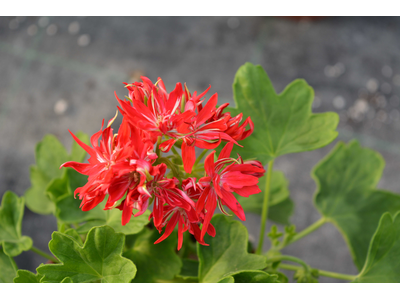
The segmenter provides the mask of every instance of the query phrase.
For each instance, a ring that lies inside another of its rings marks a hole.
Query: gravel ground
[[[400,192],[398,182],[400,145],[400,99],[400,18],[367,18],[331,17],[312,20],[264,17],[8,17],[0,17],[0,169],[0,194],[10,189],[21,196],[29,186],[29,166],[34,164],[34,146],[46,133],[54,134],[67,146],[73,141],[66,129],[76,132],[81,129],[91,135],[98,130],[103,118],[110,119],[115,113],[116,103],[112,92],[124,95],[123,81],[133,82],[142,74],[155,81],[158,76],[163,78],[169,91],[177,81],[186,82],[191,90],[203,90],[212,84],[211,93],[218,92],[220,103],[232,101],[232,83],[236,70],[247,61],[264,66],[278,92],[294,79],[303,77],[315,90],[314,112],[335,111],[340,114],[339,139],[346,141],[356,138],[365,146],[373,148],[382,154],[387,164],[379,188]],[[299,231],[320,218],[312,203],[315,185],[309,174],[313,166],[332,149],[336,141],[327,147],[311,152],[287,155],[276,160],[275,168],[282,170],[290,181],[291,196],[296,205],[292,220]],[[298,256],[316,268],[350,274],[357,273],[346,244],[336,228],[329,224],[286,249],[284,253]],[[36,246],[44,250],[57,224],[52,216],[38,216],[26,209],[22,233],[32,237]],[[33,271],[44,260],[29,251],[16,258],[19,267]],[[251,215],[245,223],[249,230],[251,239],[258,237],[259,216]],[[321,278],[321,282],[339,282],[333,279]]]

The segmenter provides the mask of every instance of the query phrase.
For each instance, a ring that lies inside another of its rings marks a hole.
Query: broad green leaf
[[[56,178],[61,176],[63,170],[60,170],[60,166],[64,163],[69,160],[69,156],[66,150],[59,140],[55,136],[51,135],[47,135],[37,144],[36,148],[35,157],[37,166],[49,179]]]
[[[343,235],[350,248],[351,253],[356,265],[359,269],[363,268],[371,238],[383,213],[388,212],[393,214],[400,210],[400,195],[385,191],[375,189],[384,167],[384,161],[378,153],[368,148],[361,148],[357,141],[352,141],[347,145],[340,141],[335,147],[313,170],[312,176],[316,182],[317,190],[314,200],[315,205],[326,219],[336,225]]]
[[[251,271],[266,268],[266,257],[259,255],[247,253],[248,241],[248,233],[246,228],[238,221],[231,220],[220,214],[214,216],[211,221],[216,231],[216,237],[211,237],[206,235],[204,239],[209,246],[203,246],[198,243],[199,271],[199,282],[219,282],[221,279],[239,271]]]
[[[31,186],[25,193],[24,197],[26,200],[26,206],[32,211],[39,214],[45,214],[43,215],[51,214],[55,212],[55,205],[53,201],[49,197],[46,192],[47,187],[51,180],[36,166],[30,166],[30,174]]]
[[[149,216],[151,212],[148,210],[141,215],[137,217],[132,217],[129,223],[123,226],[121,222],[122,214],[121,210],[115,208],[110,210],[102,211],[103,213],[100,219],[92,220],[87,222],[78,228],[77,231],[80,233],[85,233],[89,231],[92,227],[96,226],[107,225],[113,228],[116,232],[120,232],[129,235],[135,234],[140,232],[149,222]]]
[[[138,270],[137,274],[133,282],[148,283],[155,282],[159,282],[171,280],[180,272],[182,266],[182,262],[175,251],[177,244],[176,234],[172,233],[170,237],[158,244],[153,244],[161,235],[155,230],[151,231],[146,228],[137,236],[132,248],[123,254],[126,257],[134,262]]]
[[[136,266],[129,260],[121,256],[125,237],[122,233],[116,233],[110,226],[94,227],[88,234],[87,238],[83,247],[73,238],[68,235],[57,232],[52,233],[52,239],[49,244],[50,251],[63,263],[59,264],[44,265],[37,268],[37,272],[43,277],[40,282],[46,282],[61,283],[67,276],[74,282],[104,282],[108,283],[129,282],[133,279],[136,273]]]
[[[360,273],[355,280],[355,282],[374,283],[400,283],[400,262],[399,258],[400,254],[400,213],[398,213],[393,217],[388,213],[384,213],[381,218],[377,229],[372,239],[369,247],[366,261],[364,266]]]
[[[12,257],[19,255],[22,251],[28,251],[32,246],[32,239],[26,236],[22,236],[21,232],[22,224],[22,220],[24,212],[24,199],[17,197],[17,195],[7,190],[3,197],[0,209],[0,242],[3,248],[4,253]]]
[[[198,275],[199,261],[194,260],[190,259],[182,259],[182,264],[183,262],[182,268],[180,272],[177,276],[182,278],[185,279],[191,278],[194,279],[198,278]]]
[[[289,198],[288,198],[283,201],[269,207],[268,210],[268,219],[280,224],[286,225],[290,225],[291,223],[289,219],[293,213],[294,209],[294,202]]]
[[[232,277],[234,278],[234,282],[237,283],[279,283],[278,279],[278,275],[272,274],[274,275],[272,275],[260,270],[255,270],[253,271],[247,271],[239,272],[235,274],[229,276],[226,278]]]
[[[25,192],[26,206],[32,211],[39,214],[56,214],[56,209],[54,195],[48,192],[49,187],[51,191],[57,191],[58,198],[61,197],[60,193],[67,195],[73,193],[73,191],[63,191],[62,188],[66,188],[66,182],[61,179],[65,176],[66,169],[60,169],[61,164],[67,161],[75,161],[82,162],[86,155],[84,150],[74,141],[72,146],[71,155],[68,155],[67,151],[55,136],[47,135],[37,144],[35,154],[36,164],[35,166],[31,166],[30,171],[31,187]],[[87,135],[80,132],[76,134],[82,141],[87,143],[89,139]]]
[[[82,239],[77,231],[73,228],[69,228],[63,233],[70,237],[82,247],[84,246]]]
[[[14,278],[13,282],[16,283],[40,283],[42,276],[38,274],[35,274],[27,270],[23,270],[21,269],[17,271],[17,277]]]
[[[78,223],[94,219],[103,219],[106,213],[103,210],[104,205],[100,204],[91,210],[87,211],[82,211],[80,207],[81,201],[77,198],[75,200],[74,193],[75,189],[86,184],[87,180],[87,176],[81,174],[72,169],[66,169],[63,177],[59,179],[52,185],[47,188],[47,192],[54,200],[56,207],[56,217],[60,220],[67,223]],[[63,186],[66,188],[59,188],[59,186]],[[63,193],[66,189],[68,193]],[[105,225],[104,224],[96,224],[98,225]]]
[[[289,218],[293,212],[294,203],[289,198],[288,182],[285,177],[283,173],[279,171],[273,171],[271,179],[270,193],[269,210],[268,218],[273,221],[281,224],[290,225]],[[237,195],[235,195],[245,211],[254,213],[261,214],[264,199],[265,187],[265,177],[261,177],[258,185],[261,190],[260,193],[251,195],[248,198]]]
[[[310,108],[314,98],[314,91],[304,80],[298,79],[289,84],[281,94],[276,93],[268,76],[260,65],[256,66],[250,63],[246,63],[237,71],[233,85],[233,90],[236,107],[224,109],[233,116],[243,113],[243,118],[251,117],[254,124],[254,131],[251,136],[240,142],[243,148],[235,146],[235,150],[241,154],[244,159],[256,158],[264,164],[279,156],[290,153],[308,151],[320,148],[332,142],[338,135],[336,129],[339,119],[337,114],[332,112],[313,114]]]
[[[218,283],[234,283],[235,281],[233,276],[228,276],[224,278],[219,281]]]
[[[12,283],[13,279],[16,275],[17,269],[18,269],[13,259],[4,253],[3,248],[0,248],[0,283]]]

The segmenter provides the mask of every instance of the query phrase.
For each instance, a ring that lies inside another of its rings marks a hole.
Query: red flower
[[[201,233],[202,238],[206,232],[217,205],[223,213],[227,214],[224,210],[223,205],[225,205],[237,216],[245,222],[245,215],[241,206],[232,193],[233,192],[245,197],[261,192],[257,185],[259,177],[263,175],[265,171],[264,169],[250,164],[241,164],[236,160],[229,157],[234,143],[229,143],[223,148],[217,160],[214,164],[214,152],[210,153],[205,160],[205,171],[208,176],[200,179],[199,182],[204,188],[196,204],[196,209],[198,213],[205,211],[204,221]]]
[[[107,193],[109,196],[105,209],[109,209],[113,207],[114,203],[121,198],[127,192],[130,194],[136,191],[141,194],[148,194],[145,182],[147,178],[153,174],[152,164],[157,157],[152,151],[154,145],[148,140],[144,139],[145,135],[138,129],[130,125],[124,119],[121,125],[117,135],[113,136],[113,130],[110,126],[115,118],[108,123],[107,129],[102,129],[91,137],[92,148],[82,142],[71,132],[70,133],[76,141],[90,156],[89,163],[67,162],[59,167],[71,167],[80,173],[88,176],[88,182],[82,187],[76,189],[74,195],[79,193],[79,197],[82,201],[81,206],[84,211],[90,210],[103,201]]]

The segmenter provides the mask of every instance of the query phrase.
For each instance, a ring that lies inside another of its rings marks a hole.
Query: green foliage
[[[343,234],[347,243],[348,243],[356,265],[360,270],[364,264],[370,241],[382,214],[386,212],[393,214],[400,210],[400,196],[387,191],[377,190],[376,186],[381,176],[384,166],[384,161],[378,153],[370,149],[360,147],[359,142],[353,141],[347,145],[341,142],[314,168],[312,175],[317,185],[317,192],[314,200],[317,207],[327,220],[335,224]]]
[[[16,276],[13,280],[14,283],[40,283],[42,276],[38,274],[35,274],[27,270],[23,270],[21,269],[17,271],[17,278]]]
[[[262,256],[248,253],[247,250],[248,234],[246,229],[240,222],[229,219],[222,215],[215,215],[211,222],[214,226],[216,230],[216,236],[213,238],[207,235],[203,238],[209,246],[203,246],[198,243],[199,269],[199,282],[218,282],[222,279],[228,276],[239,271],[250,271],[262,269],[266,267],[266,258]]]
[[[224,278],[224,279],[218,282],[223,283],[279,283],[278,277],[279,276],[274,274],[272,275],[260,270],[256,270],[252,271],[242,271]]]
[[[84,185],[87,181],[87,176],[81,174],[72,169],[69,168],[64,170],[65,171],[63,177],[53,181],[53,184],[49,185],[46,190],[55,204],[56,209],[55,214],[60,221],[68,223],[78,223],[98,218],[101,219],[105,217],[105,213],[100,205],[89,211],[82,211],[80,207],[81,202],[79,199],[75,199],[74,194],[75,189]],[[58,186],[63,186],[66,188],[60,189]]]
[[[66,170],[59,167],[64,163],[72,160],[81,162],[85,159],[86,152],[74,141],[70,155],[68,155],[67,151],[56,137],[52,135],[47,135],[37,144],[35,153],[36,165],[31,167],[30,170],[31,187],[26,192],[24,196],[26,200],[27,207],[32,211],[39,214],[51,214],[56,212],[56,206],[54,201],[47,192],[47,188],[55,184],[54,181],[62,177]],[[88,143],[89,139],[84,133],[78,132],[77,137],[83,142]]]
[[[24,212],[24,199],[18,197],[13,192],[8,191],[3,196],[1,205],[0,210],[0,242],[3,248],[4,253],[12,257],[19,255],[21,252],[29,250],[32,246],[32,239],[26,236],[22,236],[21,232],[22,224],[22,220]]]
[[[303,80],[296,80],[289,84],[281,94],[276,93],[268,76],[261,66],[255,66],[250,63],[246,63],[237,71],[233,85],[233,91],[236,108],[228,108],[224,110],[230,112],[233,116],[242,113],[244,118],[251,117],[254,123],[255,130],[251,136],[240,142],[243,148],[235,147],[236,151],[240,153],[245,159],[256,158],[264,164],[279,156],[290,153],[308,151],[320,148],[328,144],[336,138],[339,133],[335,132],[339,119],[337,114],[332,112],[317,114],[311,113],[311,106],[314,96],[313,89]]]
[[[62,263],[41,266],[37,268],[37,272],[43,277],[40,282],[62,282],[67,276],[74,282],[103,282],[107,283],[130,282],[134,277],[136,273],[136,266],[129,260],[121,256],[125,238],[124,234],[116,233],[110,226],[103,226],[101,227],[95,227],[91,229],[83,246],[72,237],[68,235],[57,232],[53,233],[49,246],[51,251]]]
[[[268,218],[273,221],[280,224],[288,225],[290,224],[289,217],[293,214],[294,205],[293,201],[289,197],[288,182],[284,176],[283,172],[277,171],[273,171],[271,179],[270,196],[270,200]],[[258,185],[261,191],[260,193],[252,195],[248,197],[244,197],[237,195],[236,197],[241,204],[245,212],[246,211],[261,214],[264,199],[265,187],[265,181],[264,177],[260,179]]]
[[[198,279],[198,273],[199,265],[199,261],[194,260],[190,259],[183,259],[182,262],[182,268],[178,276],[184,279]]]
[[[374,283],[400,283],[400,263],[399,259],[400,253],[400,212],[393,217],[388,213],[383,214],[381,218],[377,229],[373,237],[369,247],[366,261],[364,266],[360,273],[355,280],[355,282]]]
[[[0,248],[0,283],[12,283],[13,279],[16,275],[17,269],[18,269],[13,259],[4,253],[4,249]]]
[[[122,210],[114,209],[109,210],[101,210],[98,214],[97,219],[89,221],[81,226],[77,229],[79,233],[85,233],[89,231],[92,227],[97,226],[107,225],[113,228],[116,232],[120,232],[128,235],[135,234],[139,232],[149,223],[149,219],[150,211],[148,210],[141,215],[137,217],[132,217],[129,223],[127,223],[124,227],[121,223]]]
[[[133,282],[143,282],[147,283],[152,282],[159,282],[171,280],[180,272],[182,265],[182,261],[176,253],[175,251],[177,243],[177,238],[174,234],[159,244],[153,244],[161,235],[155,230],[148,230],[146,227],[134,240],[132,248],[125,252],[124,256],[134,262],[138,269],[137,274]]]

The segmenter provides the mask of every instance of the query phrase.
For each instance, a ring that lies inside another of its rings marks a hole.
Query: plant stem
[[[292,237],[286,244],[283,244],[277,249],[280,250],[289,245],[306,236],[316,230],[327,222],[327,220],[323,217],[317,221]]]
[[[350,275],[333,272],[321,270],[318,270],[320,276],[329,277],[333,278],[346,280],[353,281],[355,280],[357,276],[355,275]],[[279,264],[279,268],[296,271],[302,268],[302,267],[295,266],[288,264]]]
[[[48,254],[33,246],[32,246],[30,250],[31,250],[36,253],[49,260],[55,263],[59,263],[59,261],[54,257]]]
[[[257,246],[256,254],[261,254],[262,252],[263,240],[264,240],[266,224],[268,213],[268,205],[270,194],[270,185],[272,172],[273,168],[274,160],[271,160],[268,165],[268,169],[266,177],[266,189],[265,189],[263,205],[262,212],[261,223],[259,239],[258,248]]]

